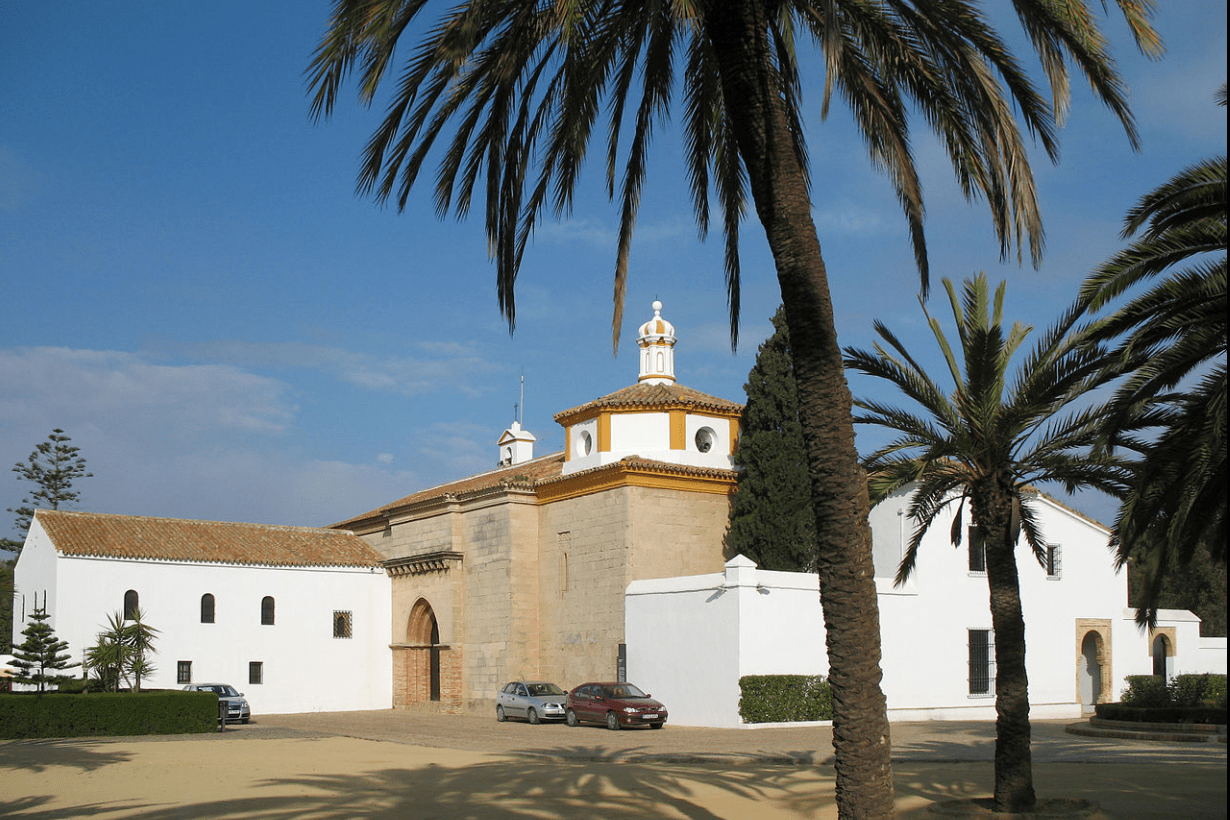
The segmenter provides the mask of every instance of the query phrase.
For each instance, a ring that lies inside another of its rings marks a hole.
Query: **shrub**
[[[1226,676],[1210,674],[1186,674],[1178,676],[1170,682],[1168,689],[1172,705],[1185,707],[1192,706],[1210,706],[1219,705],[1224,708],[1226,704]]]
[[[833,716],[832,695],[827,681],[822,676],[782,675],[753,675],[740,678],[740,692],[739,710],[744,723],[757,723],[830,720]]]
[[[1171,695],[1164,678],[1150,675],[1128,675],[1126,679],[1128,687],[1121,699],[1121,703],[1141,707],[1166,707],[1171,705]]]
[[[1151,723],[1161,723],[1223,725],[1227,723],[1227,707],[1203,706],[1142,706],[1124,703],[1103,703],[1095,705],[1095,712],[1098,717],[1109,720]]]
[[[32,694],[10,694],[0,697],[0,739],[173,734],[211,731],[217,726],[217,696],[212,693],[186,692],[175,690],[155,690],[138,693],[112,693],[80,694],[50,693],[40,698]]]

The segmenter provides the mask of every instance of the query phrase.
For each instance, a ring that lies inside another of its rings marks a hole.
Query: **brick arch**
[[[430,646],[439,644],[439,627],[430,603],[424,598],[419,598],[413,606],[407,622],[405,640],[406,644],[413,646]]]
[[[394,707],[433,711],[437,709],[452,711],[460,705],[461,682],[460,677],[460,649],[441,642],[440,629],[432,604],[424,597],[420,597],[413,605],[406,622],[404,642],[394,648]]]

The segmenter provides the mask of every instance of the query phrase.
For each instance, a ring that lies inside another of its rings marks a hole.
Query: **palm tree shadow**
[[[0,744],[0,770],[27,770],[37,773],[41,773],[54,766],[70,767],[85,772],[91,772],[114,764],[127,762],[133,757],[130,753],[118,751],[104,751],[105,743],[92,744],[87,741],[75,739],[66,741],[50,740],[17,740]],[[32,747],[37,747],[37,753],[32,755]]]
[[[287,820],[304,816],[359,818],[363,820],[442,820],[463,817],[478,820],[523,820],[549,818],[601,817],[610,820],[679,816],[693,820],[714,820],[732,815],[714,813],[713,804],[746,801],[746,817],[770,800],[789,815],[812,816],[835,805],[832,787],[796,766],[752,765],[724,768],[709,766],[621,761],[602,748],[572,747],[576,760],[546,760],[535,754],[501,758],[465,766],[426,765],[407,768],[389,768],[353,774],[308,774],[270,779],[255,784],[256,795],[239,800],[227,797],[190,805],[127,806],[122,816],[136,820],[170,820],[188,815],[205,820],[243,815],[250,820]]]

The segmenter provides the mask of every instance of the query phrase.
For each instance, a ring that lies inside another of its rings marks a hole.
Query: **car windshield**
[[[528,684],[528,688],[531,696],[553,696],[566,694],[557,685],[550,683],[538,683],[534,684]]]
[[[238,696],[238,692],[232,686],[226,685],[216,685],[208,687],[210,690],[222,697],[234,697]]]
[[[615,699],[624,698],[642,698],[648,696],[634,685],[624,683],[614,686],[604,687],[604,697]]]

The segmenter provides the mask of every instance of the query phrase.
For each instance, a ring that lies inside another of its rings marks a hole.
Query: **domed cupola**
[[[675,329],[672,324],[661,317],[662,303],[655,300],[652,304],[654,317],[640,326],[637,341],[640,348],[640,372],[638,382],[650,384],[675,384],[673,352],[676,341]]]

